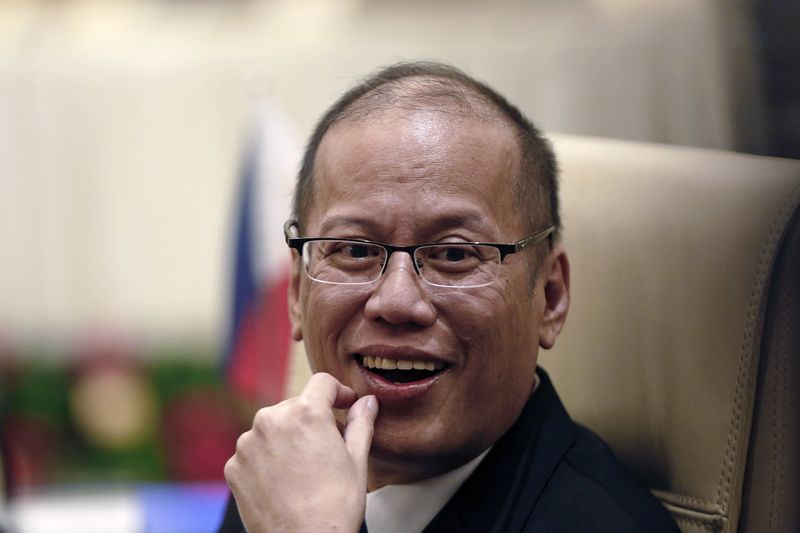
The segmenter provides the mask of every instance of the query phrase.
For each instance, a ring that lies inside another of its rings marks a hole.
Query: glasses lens
[[[421,275],[430,284],[439,286],[474,287],[489,285],[497,278],[500,266],[500,251],[493,246],[449,243],[421,247],[416,250],[415,257]]]
[[[351,284],[368,283],[376,280],[380,275],[386,256],[386,251],[381,246],[354,241],[340,240],[318,240],[305,243],[302,256],[306,272],[310,278],[320,282],[342,284]]]

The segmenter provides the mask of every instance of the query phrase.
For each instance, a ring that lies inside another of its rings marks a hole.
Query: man
[[[546,374],[536,367],[538,348],[551,348],[564,324],[569,306],[569,263],[560,243],[555,159],[547,142],[521,113],[492,90],[451,67],[426,62],[390,66],[345,94],[322,118],[310,140],[295,192],[294,217],[284,229],[294,257],[289,300],[293,338],[304,341],[314,374],[300,396],[257,412],[252,429],[243,435],[224,471],[235,499],[227,510],[222,531],[311,531],[357,531],[364,521],[369,531],[678,531],[668,514],[646,490],[628,476],[597,437],[570,422]]]

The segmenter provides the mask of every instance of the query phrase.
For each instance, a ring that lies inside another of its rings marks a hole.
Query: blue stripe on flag
[[[257,143],[253,143],[245,158],[244,165],[239,187],[237,222],[235,238],[235,250],[231,300],[231,321],[229,325],[227,343],[222,362],[223,369],[227,370],[231,363],[236,349],[237,339],[241,331],[242,324],[248,308],[256,302],[259,288],[255,277],[255,259],[253,245],[254,190],[257,168]]]

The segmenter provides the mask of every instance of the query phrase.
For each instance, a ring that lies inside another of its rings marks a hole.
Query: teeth
[[[414,369],[419,370],[435,371],[443,368],[444,364],[440,362],[426,361],[421,361],[401,360],[370,356],[363,356],[363,365],[367,368],[371,368],[389,370],[410,370]]]

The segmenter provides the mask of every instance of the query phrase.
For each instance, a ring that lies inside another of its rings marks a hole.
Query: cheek
[[[498,384],[507,383],[512,390],[516,384],[524,388],[531,379],[535,366],[538,341],[538,330],[535,326],[535,312],[526,287],[520,292],[509,291],[509,287],[497,283],[480,291],[451,293],[443,304],[441,316],[449,325],[466,355],[465,364],[470,375],[474,376],[474,390],[497,394]]]
[[[509,295],[509,288],[499,281],[488,287],[471,290],[452,291],[440,294],[440,316],[448,323],[463,346],[471,353],[479,348],[480,354],[491,358],[499,354],[508,354],[507,347],[523,340],[519,338],[520,333],[530,329],[524,325],[531,312],[526,293],[513,294]]]
[[[494,285],[480,291],[451,293],[442,303],[441,318],[445,320],[460,344],[464,355],[463,367],[457,375],[458,382],[451,395],[449,409],[443,410],[445,432],[454,432],[454,426],[459,428],[459,438],[469,440],[477,448],[483,448],[500,437],[516,419],[528,398],[533,384],[536,359],[534,340],[526,315],[530,316],[530,304],[526,292],[509,294],[509,287],[500,285],[493,291]]]
[[[302,300],[302,325],[306,351],[313,371],[327,371],[335,374],[333,366],[336,359],[338,342],[342,334],[363,306],[366,295],[362,289],[344,289],[340,287],[306,281],[301,288]]]

